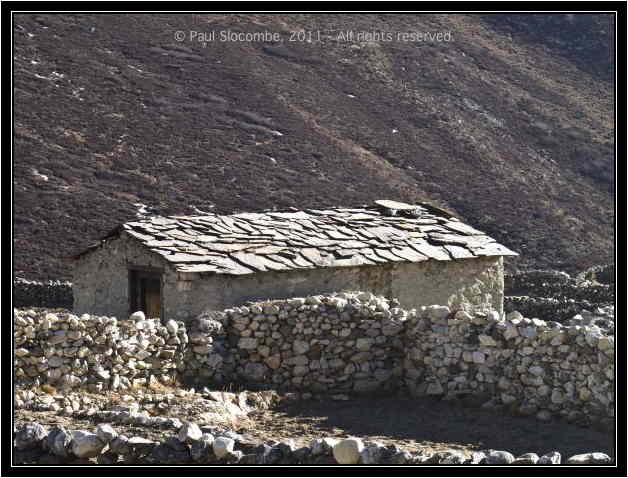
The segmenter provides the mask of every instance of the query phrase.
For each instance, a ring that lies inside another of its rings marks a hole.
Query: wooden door
[[[144,301],[145,313],[147,318],[161,318],[161,283],[160,279],[148,278],[143,278],[144,292],[145,290]]]
[[[162,301],[161,294],[161,278],[162,274],[160,271],[144,270],[141,269],[137,270],[134,269],[129,271],[129,299],[130,313],[137,311],[143,311],[147,318],[161,318]]]

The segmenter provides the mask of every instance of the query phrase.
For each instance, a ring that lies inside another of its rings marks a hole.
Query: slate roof
[[[123,224],[117,232],[124,231],[183,272],[211,273],[237,275],[268,271],[371,265],[399,262],[419,262],[431,259],[442,261],[488,256],[514,256],[518,254],[501,245],[485,234],[427,205],[412,205],[383,200],[362,208],[294,209],[273,212],[245,213],[222,216],[217,215],[152,217]]]

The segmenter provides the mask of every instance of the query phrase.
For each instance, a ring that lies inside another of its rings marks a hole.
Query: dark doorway
[[[147,318],[161,318],[162,301],[161,286],[161,281],[162,275],[161,271],[153,270],[131,269],[129,273],[130,303],[130,313],[137,311],[143,311]]]

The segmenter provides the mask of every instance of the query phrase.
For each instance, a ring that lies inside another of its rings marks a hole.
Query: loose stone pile
[[[455,450],[431,454],[411,453],[394,446],[385,446],[376,442],[364,442],[358,438],[337,439],[329,438],[315,439],[309,446],[297,447],[293,441],[263,443],[258,445],[244,442],[243,437],[231,431],[199,426],[194,423],[187,422],[180,424],[177,434],[158,441],[149,440],[138,436],[129,437],[119,434],[110,424],[100,423],[93,432],[56,427],[50,430],[37,423],[27,424],[14,433],[15,460],[17,464],[26,463],[53,464],[83,464],[96,463],[106,465],[119,463],[128,464],[220,464],[267,465],[292,464],[420,464],[425,465],[452,464],[507,465],[530,464],[549,465],[562,463],[562,455],[556,450],[540,457],[534,453],[527,453],[518,457],[506,451],[494,450],[475,452],[469,457]],[[611,458],[606,454],[596,452],[572,456],[566,460],[566,464],[612,464]]]
[[[182,419],[193,416],[200,424],[231,426],[247,417],[250,410],[267,408],[277,400],[277,396],[271,392],[244,392],[236,393],[205,390],[198,392],[194,390],[176,389],[172,392],[157,393],[148,388],[139,388],[128,394],[120,394],[115,392],[95,394],[71,391],[67,393],[55,395],[38,390],[18,390],[15,394],[15,410],[52,411],[62,416],[151,428],[180,428]]]
[[[37,281],[31,281],[20,278],[16,278],[13,283],[13,301],[14,307],[37,307],[60,308],[71,309],[73,305],[73,300],[72,285],[70,282],[54,281],[41,282]]]
[[[407,339],[405,371],[406,384],[412,393],[442,395],[450,397],[470,395],[485,397],[487,407],[506,405],[519,414],[536,416],[543,421],[555,414],[574,420],[599,420],[614,417],[614,336],[605,334],[596,326],[564,326],[558,323],[524,318],[516,311],[503,318],[495,312],[475,312],[472,316],[463,311],[450,311],[447,307],[431,306],[420,310],[418,315],[410,317],[407,326]]]
[[[266,383],[280,389],[298,389],[334,392],[366,392],[382,389],[389,390],[396,387],[401,377],[401,362],[403,347],[403,323],[408,314],[384,298],[368,293],[341,293],[330,296],[316,296],[251,304],[225,311],[231,335],[231,351],[237,365],[235,373],[249,383]]]

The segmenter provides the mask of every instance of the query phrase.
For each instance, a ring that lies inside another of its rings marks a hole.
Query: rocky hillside
[[[163,214],[257,210],[268,208],[355,205],[386,197],[403,201],[428,200],[448,209],[522,254],[511,267],[549,267],[571,271],[613,261],[614,187],[614,129],[611,51],[611,16],[548,16],[543,24],[535,16],[425,15],[28,15],[14,17],[14,273],[30,279],[66,279],[71,268],[65,259],[123,221],[134,218],[139,210]],[[220,32],[277,34],[282,41],[220,41]],[[405,41],[397,35],[409,32],[450,33],[441,41]],[[191,32],[216,33],[215,41],[200,42]],[[381,38],[358,38],[358,32],[379,32]]]

